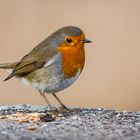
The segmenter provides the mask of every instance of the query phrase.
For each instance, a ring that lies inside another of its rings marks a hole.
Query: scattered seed
[[[0,119],[5,119],[6,117],[6,115],[2,115],[4,116],[0,116]]]
[[[37,129],[37,126],[28,126],[27,129],[33,131]]]

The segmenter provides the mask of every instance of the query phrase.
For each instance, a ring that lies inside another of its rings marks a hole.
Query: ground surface
[[[140,112],[118,112],[113,110],[99,109],[82,109],[80,108],[73,112],[68,113],[63,116],[61,113],[56,117],[50,118],[52,117],[48,114],[42,119],[36,121],[38,114],[42,113],[46,114],[46,112],[49,113],[45,107],[40,106],[20,105],[15,106],[0,106],[0,140],[56,140],[140,140]],[[26,118],[25,115],[29,116],[29,120]],[[23,117],[24,121],[18,120]],[[30,118],[30,115],[33,116],[33,119]],[[18,114],[16,115],[10,115],[12,114]],[[16,116],[21,116],[19,118]]]

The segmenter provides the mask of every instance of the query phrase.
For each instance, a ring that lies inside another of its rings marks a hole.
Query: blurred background
[[[86,65],[79,79],[69,88],[57,94],[67,106],[72,106],[108,108],[120,110],[124,110],[135,111],[140,110],[140,0],[73,0],[69,1],[63,0],[58,1],[54,0],[0,0],[0,63],[7,62],[11,62],[19,60],[41,41],[45,39],[49,35],[56,30],[64,26],[73,25],[80,27],[86,34],[87,38],[94,42],[90,44],[86,44]],[[30,87],[26,87],[15,78],[3,83],[3,79],[9,74],[5,71],[0,69],[0,104],[27,104],[46,105],[42,98],[38,93],[38,92]],[[57,102],[53,99],[51,95],[47,95],[53,105],[57,105]]]

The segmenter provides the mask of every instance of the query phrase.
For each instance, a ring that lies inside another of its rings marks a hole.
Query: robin
[[[11,71],[10,75],[3,81],[6,81],[13,77],[15,77],[22,81],[24,84],[29,85],[38,90],[41,96],[43,97],[50,108],[53,109],[53,108],[50,103],[45,94],[45,93],[49,93],[53,95],[55,98],[60,104],[63,109],[67,109],[66,107],[56,95],[56,93],[68,87],[74,83],[81,73],[83,69],[85,61],[85,56],[84,43],[91,43],[91,41],[85,38],[85,35],[81,29],[75,26],[68,26],[62,28],[58,30],[48,37],[34,48],[18,62],[0,64],[0,68],[3,69],[7,69],[11,70]]]

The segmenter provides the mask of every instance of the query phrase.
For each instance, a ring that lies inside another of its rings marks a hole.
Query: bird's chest
[[[80,70],[80,74],[83,69],[85,61],[85,55],[84,48],[79,49],[81,50],[66,50],[61,52],[62,62],[62,69],[64,76],[67,80],[68,77],[68,79],[74,77],[76,77],[77,74]]]

